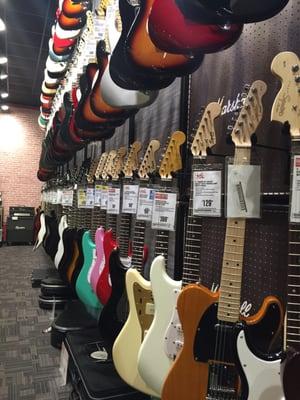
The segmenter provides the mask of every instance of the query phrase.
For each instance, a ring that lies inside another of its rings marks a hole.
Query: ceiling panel
[[[45,64],[48,53],[48,43],[51,32],[51,27],[54,21],[57,4],[57,0],[7,0],[5,1],[0,1],[0,17],[5,21],[7,29],[6,34],[8,62],[8,72],[9,78],[8,82],[9,98],[9,102],[20,104],[40,107],[39,98]],[[0,38],[0,50],[2,53],[5,49],[5,41]]]

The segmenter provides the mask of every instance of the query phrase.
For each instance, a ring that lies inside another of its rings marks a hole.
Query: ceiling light
[[[0,80],[4,80],[8,78],[8,74],[4,73],[1,73],[0,76]]]
[[[1,94],[1,98],[4,99],[4,98],[8,98],[9,94],[6,92],[2,92]]]
[[[6,64],[8,60],[7,57],[3,56],[0,56],[0,64]]]
[[[6,30],[6,26],[3,20],[0,18],[0,31],[5,31]]]
[[[8,111],[9,110],[9,106],[7,105],[1,105],[1,110],[4,111]]]

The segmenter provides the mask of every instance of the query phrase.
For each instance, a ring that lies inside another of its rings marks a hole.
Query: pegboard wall
[[[290,137],[283,133],[281,125],[270,121],[271,107],[280,87],[280,82],[270,71],[271,62],[275,55],[282,51],[294,51],[300,55],[300,37],[299,33],[300,15],[300,0],[291,0],[281,13],[269,20],[259,23],[245,25],[241,37],[231,48],[218,53],[206,55],[202,65],[191,77],[189,95],[185,102],[189,105],[187,133],[191,139],[193,130],[197,125],[200,109],[212,101],[223,100],[222,116],[216,121],[217,144],[213,149],[214,156],[209,157],[209,162],[223,163],[227,155],[233,155],[235,147],[226,140],[229,133],[228,126],[235,124],[232,120],[235,111],[240,107],[245,85],[259,79],[264,80],[269,87],[263,99],[264,111],[263,119],[256,133],[257,144],[253,149],[253,158],[262,164],[263,177],[262,182],[263,193],[274,194],[280,202],[281,195],[289,192]],[[266,295],[273,294],[284,300],[286,291],[288,231],[288,213],[278,209],[272,211],[264,211],[261,219],[247,221],[244,264],[242,300],[252,304],[251,313],[255,313]],[[179,130],[181,83],[178,78],[170,87],[161,91],[157,100],[149,107],[140,110],[134,118],[135,140],[141,140],[145,149],[150,139],[157,138],[163,145],[172,131]],[[202,283],[209,287],[214,283],[219,283],[221,271],[226,221],[222,218],[203,218],[200,273]],[[117,129],[115,135],[105,143],[106,150],[128,145],[129,125],[128,121],[123,126]],[[173,276],[175,236],[171,234],[168,271]],[[150,251],[149,260],[153,259],[155,233],[148,228],[146,236]],[[185,178],[186,184],[190,179],[190,174],[186,171]],[[100,143],[97,147],[97,155],[101,152]],[[77,156],[78,162],[82,157],[82,153]],[[182,267],[177,263],[176,268]]]

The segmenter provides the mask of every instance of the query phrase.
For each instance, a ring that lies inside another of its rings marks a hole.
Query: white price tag
[[[95,185],[94,201],[94,205],[100,207],[101,205],[101,185]]]
[[[140,220],[148,221],[152,221],[153,202],[154,202],[155,191],[154,189],[146,188],[140,188],[139,191],[137,210],[137,219]]]
[[[300,155],[295,155],[293,159],[293,170],[292,191],[291,201],[290,212],[290,222],[292,222],[296,223],[300,222]]]
[[[107,213],[112,214],[119,214],[120,212],[120,188],[109,187],[108,190],[107,212]]]
[[[216,171],[203,170],[199,171],[193,171],[193,215],[198,216],[208,216],[221,217],[221,183],[222,175],[221,171]]]
[[[98,41],[103,40],[105,36],[106,22],[104,19],[98,18],[94,21],[94,24],[95,36]]]
[[[94,188],[87,188],[86,191],[86,208],[94,208]]]
[[[106,210],[107,210],[108,198],[108,186],[102,185],[101,188],[101,209]]]
[[[57,204],[61,204],[62,202],[62,191],[61,189],[57,189],[56,198],[57,196]]]
[[[137,203],[139,190],[139,186],[137,185],[124,185],[123,188],[123,194],[122,211],[123,213],[136,214],[137,208]]]
[[[64,189],[62,195],[62,205],[65,206],[72,206],[73,204],[73,197],[74,193],[73,189]]]
[[[260,205],[261,185],[261,167],[257,165],[228,165],[227,184],[227,212],[226,214],[227,218],[260,218],[260,213],[261,209]]]
[[[57,201],[57,192],[56,191],[52,191],[52,204],[58,204]]]
[[[175,221],[176,211],[177,193],[159,192],[155,192],[153,208],[152,221],[152,229],[159,229],[171,231],[175,231]]]

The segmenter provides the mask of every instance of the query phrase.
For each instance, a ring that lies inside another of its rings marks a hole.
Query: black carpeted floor
[[[70,388],[61,386],[62,381],[58,370],[60,353],[59,351],[51,347],[49,334],[43,334],[42,331],[49,326],[51,313],[40,309],[38,305],[38,299],[39,289],[31,288],[30,276],[33,269],[43,266],[51,265],[41,249],[34,253],[31,246],[15,246],[7,247],[0,247],[0,374],[0,400],[68,400]]]

